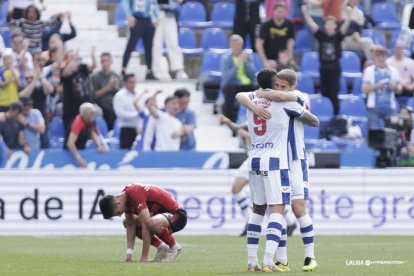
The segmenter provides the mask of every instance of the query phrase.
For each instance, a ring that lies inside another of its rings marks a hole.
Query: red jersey
[[[153,185],[143,184],[131,184],[127,186],[122,190],[126,193],[127,197],[127,211],[138,215],[143,209],[148,208],[151,216],[162,213],[171,212],[175,211],[179,208],[178,204],[168,192],[161,188]]]

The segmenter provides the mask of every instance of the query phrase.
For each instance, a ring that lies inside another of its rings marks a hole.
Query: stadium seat
[[[119,3],[116,8],[115,13],[113,24],[118,26],[122,28],[126,28],[128,26],[126,13],[125,12],[121,4],[122,3]]]
[[[352,90],[352,94],[356,96],[359,96],[363,94],[362,91],[362,77],[359,77],[355,78],[353,83]]]
[[[374,43],[374,44],[378,44],[384,46],[385,46],[384,37],[381,31],[373,29],[363,29],[361,33],[361,37],[368,37],[372,39]]]
[[[100,117],[96,117],[95,122],[96,120],[96,125],[101,135],[105,138],[108,136],[108,127],[106,122],[103,118],[99,116]]]
[[[181,9],[178,22],[180,27],[188,27],[194,29],[206,28],[211,26],[211,22],[207,22],[207,16],[205,8],[203,4],[199,2],[188,1],[190,2],[185,2],[181,7]]]
[[[53,117],[49,125],[48,131],[49,139],[60,138],[64,138],[65,134],[65,130],[62,118],[58,116],[54,116],[56,117]]]
[[[221,51],[217,50],[210,50],[205,52],[202,62],[200,70],[200,76],[202,80],[220,81],[221,79],[222,74],[221,69],[221,59],[224,53],[221,49]]]
[[[296,87],[299,91],[310,94],[314,94],[315,93],[315,89],[314,82],[311,76],[310,76],[303,74],[297,74],[297,82]]]
[[[183,54],[186,56],[197,56],[202,54],[203,50],[202,48],[197,47],[196,38],[194,31],[188,28],[180,28],[179,30],[178,37],[179,45],[182,50]]]
[[[316,115],[319,119],[322,124],[326,123],[327,122],[332,118],[333,114],[333,107],[331,101],[326,97],[319,95],[311,95],[310,98],[310,104],[312,113]]]
[[[362,76],[361,69],[361,65],[360,60],[357,54],[353,52],[347,51],[343,51],[340,61],[342,72],[342,76],[343,76],[347,79],[353,79],[357,77],[361,77]]]
[[[340,95],[344,95],[348,94],[347,82],[345,77],[343,76],[341,76],[340,79],[340,88],[339,93]]]
[[[228,49],[228,39],[226,34],[225,31],[219,28],[209,28],[205,30],[204,31],[201,38],[201,40],[200,47],[204,49],[204,50],[211,49]]]
[[[135,50],[137,52],[142,54],[143,52],[144,54],[144,50],[143,39],[139,39],[136,45]]]
[[[406,105],[407,106],[408,106],[414,109],[414,97],[410,97],[407,102]]]
[[[319,54],[316,52],[305,52],[302,57],[301,64],[301,66],[300,66],[302,74],[305,74],[310,76],[314,79],[319,79],[319,69],[320,65],[319,60]]]
[[[312,51],[312,46],[311,48],[312,42],[312,41],[308,30],[304,29],[297,31],[295,43],[294,54],[296,56],[301,56],[303,53]]]
[[[242,124],[244,124],[247,120],[247,108],[245,106],[241,105],[239,107],[237,118],[237,123]]]
[[[250,37],[251,36],[247,33],[244,40],[244,48],[247,49],[252,49],[251,41]]]
[[[1,1],[0,6],[0,26],[6,26],[8,25],[7,20],[8,9],[9,5],[9,1]]]
[[[338,151],[338,148],[335,142],[322,139],[321,140],[314,144],[314,146],[313,150],[316,151]]]
[[[375,3],[372,7],[371,16],[374,22],[376,27],[381,29],[390,30],[400,29],[401,25],[399,21],[398,16],[395,5],[392,3],[388,2],[384,2],[382,3]]]
[[[320,129],[319,127],[315,127],[305,126],[305,133],[304,135],[305,139],[319,139],[320,133]]]
[[[113,127],[113,133],[112,137],[117,138],[119,139],[120,137],[120,127],[118,119],[115,119]]]
[[[10,38],[11,40],[10,33],[10,29],[7,27],[0,27],[0,33],[2,37],[6,48],[10,48],[11,47]]]
[[[349,97],[345,97],[340,100],[340,109],[339,114],[349,116],[355,118],[367,118],[367,115],[366,106],[364,102],[360,97],[355,96],[351,96]]]
[[[235,7],[234,3],[230,2],[218,2],[214,4],[211,14],[212,26],[227,29],[231,29],[233,26],[233,20],[235,13]]]
[[[264,67],[262,62],[258,53],[254,52],[253,51],[252,55],[255,67],[255,71],[257,72],[263,69]]]

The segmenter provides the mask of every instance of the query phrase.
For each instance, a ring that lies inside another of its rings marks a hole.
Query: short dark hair
[[[167,103],[175,99],[177,99],[177,97],[175,96],[170,96],[166,98],[164,102],[164,106],[165,105],[169,104]]]
[[[127,74],[126,74],[123,79],[124,83],[130,78],[135,77],[135,74],[131,73]]]
[[[109,219],[114,216],[115,198],[113,195],[105,195],[99,202],[99,206],[104,219]]]
[[[106,56],[112,58],[112,56],[110,52],[105,52],[101,53],[101,57],[100,55],[101,58]]]
[[[284,8],[285,10],[286,6],[284,3],[280,2],[276,3],[274,6],[274,10],[278,9],[279,8]]]
[[[178,89],[174,92],[174,96],[178,98],[187,97],[188,97],[190,96],[190,92],[185,88],[180,88],[182,89]]]
[[[9,111],[16,111],[16,110],[20,112],[22,112],[23,108],[23,104],[19,101],[14,101],[16,102],[12,102],[9,107]]]
[[[263,89],[269,89],[273,88],[273,85],[275,80],[277,76],[277,74],[276,70],[269,68],[265,68],[267,69],[263,69],[257,73],[257,79],[259,86]]]
[[[283,80],[285,80],[291,86],[295,85],[296,83],[296,79],[297,79],[295,71],[294,71],[290,69],[283,69],[277,73],[277,78]]]
[[[39,20],[41,16],[39,9],[37,7],[33,5],[29,5],[24,11],[24,13],[23,17],[26,19],[28,19],[28,13],[30,9],[34,9],[34,10],[36,14],[36,20]]]

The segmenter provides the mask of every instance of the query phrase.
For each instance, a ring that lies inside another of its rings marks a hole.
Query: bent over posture
[[[100,209],[105,219],[108,219],[114,216],[119,216],[125,213],[124,227],[126,227],[127,243],[127,251],[126,262],[131,261],[135,242],[135,237],[142,239],[143,243],[140,261],[144,262],[148,261],[148,257],[150,244],[157,248],[157,252],[153,261],[175,261],[182,251],[181,245],[177,243],[172,233],[177,232],[183,229],[187,222],[187,215],[185,210],[181,209],[178,204],[167,191],[154,185],[142,184],[130,184],[124,188],[121,194],[116,196],[108,195],[102,198],[99,203]]]

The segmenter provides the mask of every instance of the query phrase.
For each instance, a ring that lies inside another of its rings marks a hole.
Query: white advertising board
[[[245,224],[239,209],[230,192],[233,170],[163,170],[138,169],[132,170],[97,171],[79,170],[0,170],[0,235],[90,235],[123,234],[122,218],[115,218],[111,220],[104,220],[99,212],[98,201],[105,194],[117,194],[128,184],[136,182],[159,185],[172,193],[183,208],[187,210],[189,218],[187,226],[180,234],[190,235],[206,235],[239,234]],[[414,169],[341,169],[339,170],[311,170],[311,185],[309,211],[314,221],[314,227],[317,234],[391,234],[410,235],[414,234]]]

